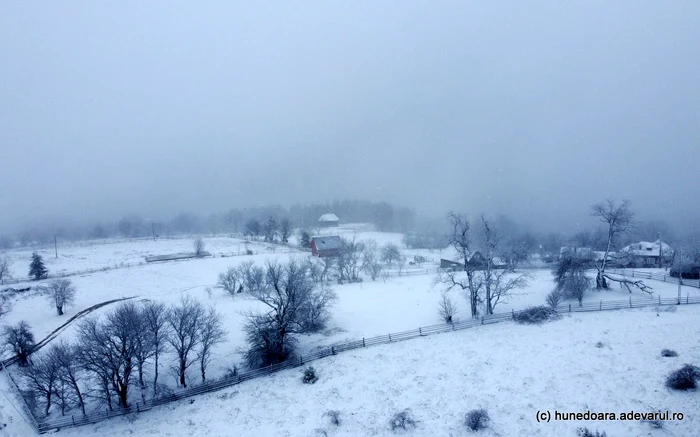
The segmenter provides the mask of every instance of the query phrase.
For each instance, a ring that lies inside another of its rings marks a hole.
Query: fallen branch
[[[641,280],[631,280],[624,277],[613,277],[608,274],[603,274],[603,277],[610,281],[616,282],[620,283],[620,286],[625,288],[630,293],[632,293],[632,289],[629,287],[632,286],[637,288],[640,290],[649,294],[653,294],[653,288],[647,285]]]

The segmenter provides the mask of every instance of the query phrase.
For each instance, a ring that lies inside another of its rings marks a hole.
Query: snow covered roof
[[[629,245],[620,250],[621,254],[636,256],[672,256],[672,248],[659,240],[654,241],[656,242],[647,242],[643,241]]]
[[[317,237],[313,237],[312,240],[315,243],[317,250],[331,250],[340,249],[342,246],[342,239],[338,236],[319,236]]]
[[[337,222],[340,220],[339,219],[335,214],[331,213],[326,213],[328,214],[324,214],[319,218],[318,222]]]

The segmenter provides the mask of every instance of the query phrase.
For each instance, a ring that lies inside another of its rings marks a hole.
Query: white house
[[[337,227],[339,222],[339,219],[335,214],[331,213],[326,213],[321,216],[318,221],[320,227]]]

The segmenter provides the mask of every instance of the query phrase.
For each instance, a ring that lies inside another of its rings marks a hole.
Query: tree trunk
[[[180,385],[181,385],[185,388],[187,387],[185,378],[186,364],[185,360],[181,359],[180,362],[180,372],[179,370],[180,378]]]
[[[204,383],[205,379],[205,363],[203,359],[200,363],[201,371],[202,380]]]
[[[143,379],[143,362],[139,360],[138,365],[139,383],[141,388],[144,388],[145,386]]]
[[[156,396],[156,392],[158,376],[158,361],[159,355],[156,347],[155,357],[154,355],[155,363],[154,375],[153,388],[153,394],[154,398]]]
[[[127,397],[127,391],[128,387],[120,382],[119,385],[118,391],[119,401],[120,407],[121,405],[124,409],[128,408]]]
[[[62,306],[58,305],[56,306],[57,312],[58,316],[63,315],[63,311]]]
[[[46,396],[47,403],[45,411],[45,415],[48,416],[51,405],[52,391],[53,390],[49,390]]]

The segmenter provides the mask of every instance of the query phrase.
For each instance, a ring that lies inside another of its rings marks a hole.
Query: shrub
[[[395,432],[399,430],[405,431],[416,427],[417,423],[412,417],[410,409],[406,409],[402,411],[395,414],[392,418],[390,422],[391,430]]]
[[[595,432],[590,431],[588,428],[578,428],[577,431],[577,435],[580,437],[607,437],[607,434],[604,432],[600,432],[596,430]]]
[[[697,385],[696,380],[700,378],[700,367],[687,364],[681,368],[672,372],[669,375],[666,380],[666,386],[676,390],[684,390],[695,389]]]
[[[302,382],[308,384],[314,384],[318,379],[314,367],[310,366],[304,369]]]
[[[605,343],[601,341],[600,341],[595,344],[596,349],[597,348],[603,348],[605,345]]]
[[[336,410],[330,410],[325,413],[325,415],[329,417],[331,424],[336,425],[334,426],[339,426],[341,422],[340,419],[340,412]]]
[[[642,420],[642,423],[648,423],[651,428],[654,429],[659,429],[663,428],[663,421],[655,419],[653,420]]]
[[[525,324],[537,324],[552,320],[559,318],[558,313],[550,307],[544,306],[537,306],[533,307],[530,307],[514,313],[514,318],[518,323]]]
[[[478,431],[487,428],[488,424],[490,420],[489,416],[486,410],[482,409],[476,409],[468,412],[465,417],[465,424],[469,429],[473,431]]]
[[[553,309],[554,309],[560,304],[563,299],[563,295],[561,291],[557,289],[549,293],[546,298],[546,303]]]
[[[678,356],[677,352],[673,350],[667,349],[663,349],[661,352],[661,356],[664,357],[674,357]]]

